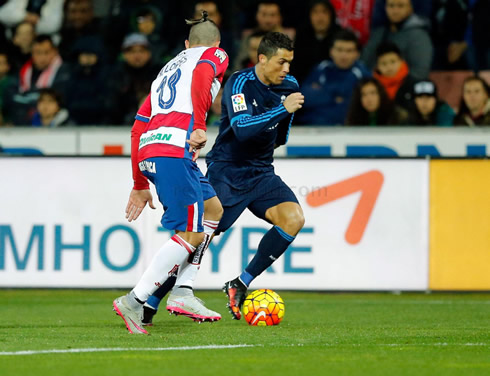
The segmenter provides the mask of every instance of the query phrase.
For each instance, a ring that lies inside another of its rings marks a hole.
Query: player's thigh
[[[200,170],[198,170],[198,174],[202,191],[204,203],[204,219],[210,220],[219,221],[223,213],[223,209],[220,201],[214,189],[208,179],[204,176]]]
[[[152,171],[146,171],[145,173],[155,185],[158,197],[163,206],[165,211],[161,223],[165,228],[182,232],[203,232],[202,219],[204,212],[204,208],[203,193],[201,187],[200,179],[191,161],[186,159],[161,157],[157,158],[151,158],[146,161],[155,163]]]
[[[252,212],[256,216],[282,228],[287,232],[294,236],[301,229],[304,219],[302,210],[295,195],[289,187],[276,174],[261,181],[261,186],[268,188],[254,199],[248,207]]]

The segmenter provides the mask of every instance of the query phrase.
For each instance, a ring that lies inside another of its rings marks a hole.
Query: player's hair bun
[[[187,25],[191,25],[191,26],[208,21],[208,12],[204,10],[202,10],[202,17],[199,19],[188,20],[186,19],[185,21]]]

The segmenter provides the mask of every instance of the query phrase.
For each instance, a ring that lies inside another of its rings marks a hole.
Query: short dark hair
[[[46,41],[48,41],[52,46],[56,48],[52,39],[49,35],[45,34],[41,34],[37,36],[36,36],[33,42],[33,44],[38,44],[43,43]]]
[[[333,35],[331,46],[333,46],[334,45],[336,41],[344,41],[353,42],[355,45],[357,50],[360,51],[361,47],[360,41],[359,40],[357,36],[351,31],[347,29],[342,29],[338,31]]]
[[[63,101],[61,96],[59,92],[51,88],[41,88],[43,89],[39,89],[38,94],[39,92],[38,103],[44,96],[48,96],[54,99],[58,104],[60,108],[63,106]]]
[[[395,44],[391,42],[384,42],[379,45],[376,49],[376,60],[382,56],[389,53],[393,53],[397,55],[402,59],[403,59],[401,52],[398,46]]]
[[[285,49],[289,51],[293,51],[294,49],[293,41],[286,35],[282,33],[278,32],[269,32],[263,37],[260,43],[257,51],[258,55],[263,54],[269,59],[276,54],[278,49]]]
[[[266,5],[264,4],[271,5],[276,5],[278,8],[280,12],[281,10],[280,2],[277,0],[260,0],[256,2],[256,7],[257,11],[260,5]]]

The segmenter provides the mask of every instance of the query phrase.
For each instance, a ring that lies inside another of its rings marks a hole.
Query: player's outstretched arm
[[[152,195],[149,189],[139,190],[133,189],[130,194],[130,195],[126,209],[126,219],[130,222],[136,220],[139,216],[143,210],[147,202],[152,209],[157,209],[153,204],[152,199]]]

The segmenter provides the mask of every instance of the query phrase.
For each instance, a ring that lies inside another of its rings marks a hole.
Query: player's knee
[[[205,237],[205,233],[203,232],[199,233],[195,232],[181,232],[180,231],[179,236],[193,246],[196,247],[204,241]]]
[[[292,215],[292,222],[291,224],[294,230],[294,232],[298,233],[303,227],[305,223],[305,219],[303,213],[295,213],[293,217]]]
[[[293,211],[288,213],[287,213],[285,217],[282,222],[283,224],[283,230],[287,232],[289,234],[295,236],[303,228],[305,221],[304,216],[302,212]]]
[[[224,211],[220,201],[216,197],[211,200],[208,201],[210,202],[205,203],[205,218],[209,220],[220,221],[223,215]]]

